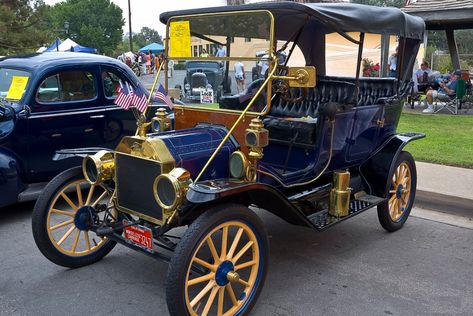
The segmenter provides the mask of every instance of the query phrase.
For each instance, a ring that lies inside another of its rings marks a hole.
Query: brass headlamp
[[[192,182],[191,176],[189,172],[182,168],[175,168],[167,174],[162,174],[156,177],[153,187],[154,196],[159,206],[163,208],[163,211],[170,212],[176,209],[183,201],[189,186]]]
[[[115,171],[115,165],[114,154],[110,151],[102,150],[93,155],[87,155],[84,159],[82,163],[82,168],[85,179],[92,185],[98,184],[113,179]]]

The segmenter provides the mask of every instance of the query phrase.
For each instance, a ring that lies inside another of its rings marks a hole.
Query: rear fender
[[[246,205],[255,205],[268,211],[292,224],[304,226],[313,227],[311,223],[300,210],[295,207],[282,193],[273,187],[262,183],[250,183],[229,179],[209,181],[191,185],[187,193],[186,198],[193,206],[190,211],[187,207],[187,212],[191,212],[194,207],[200,209],[204,206],[222,202],[234,202]]]
[[[16,203],[18,199],[18,195],[26,188],[26,183],[22,180],[23,170],[24,170],[21,161],[17,159],[15,154],[4,148],[0,148],[0,207]]]
[[[66,159],[76,157],[85,157],[88,155],[92,155],[98,152],[98,151],[105,150],[110,151],[110,148],[90,147],[88,148],[87,148],[65,149],[57,150],[54,156],[53,157],[53,161],[63,160]]]
[[[403,148],[410,142],[414,140],[420,139],[425,137],[425,134],[419,133],[406,133],[404,134],[399,134],[395,135],[390,138],[364,162],[360,165],[360,171],[368,185],[370,189],[370,194],[385,198],[387,197],[390,186],[390,180],[394,171],[396,161]]]

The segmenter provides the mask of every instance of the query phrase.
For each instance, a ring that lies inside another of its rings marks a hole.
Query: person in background
[[[161,61],[158,55],[156,55],[155,58],[155,63],[154,61],[156,71],[158,71],[161,64]]]
[[[151,63],[151,68],[150,66],[151,73],[154,73],[155,67],[155,57],[156,57],[154,53],[152,51],[151,53],[150,59]]]
[[[150,74],[151,70],[151,53],[149,50],[146,54],[145,58],[146,68],[146,74]]]
[[[174,68],[174,60],[168,60],[168,78],[171,78],[173,76]]]
[[[219,44],[216,52],[215,57],[225,57],[226,55],[226,49],[223,45]]]
[[[239,94],[244,92],[245,88],[245,80],[246,76],[245,75],[244,66],[242,62],[241,61],[237,61],[234,66],[236,83],[237,83],[237,93]]]
[[[397,62],[398,50],[398,46],[397,48],[396,46],[395,51],[390,57],[389,55],[388,62],[389,72],[388,76],[391,77],[397,77]]]
[[[416,71],[416,75],[418,82],[427,82],[429,81],[429,77],[432,75],[432,71],[429,67],[429,66],[428,62],[424,61],[423,61],[420,66],[420,68]]]
[[[456,92],[456,88],[457,82],[461,75],[461,71],[457,69],[452,75],[450,81],[446,82],[440,82],[440,87],[437,91],[432,89],[427,91],[425,103],[426,102],[428,107],[421,112],[425,113],[434,113],[434,108],[433,103],[434,99],[441,101],[447,102],[451,100],[455,96]]]
[[[206,50],[207,49],[202,49],[202,51],[200,55],[200,57],[209,57],[209,55]]]

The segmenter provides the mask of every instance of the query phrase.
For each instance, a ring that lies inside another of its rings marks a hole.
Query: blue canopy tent
[[[53,52],[58,51],[62,52],[69,51],[80,52],[91,53],[95,53],[98,51],[94,48],[91,48],[80,45],[68,38],[64,41],[62,42],[59,40],[55,42],[48,48],[43,52]]]
[[[144,52],[145,53],[149,51],[150,51],[153,53],[159,53],[164,51],[164,46],[160,44],[156,43],[152,43],[139,49],[140,52]]]

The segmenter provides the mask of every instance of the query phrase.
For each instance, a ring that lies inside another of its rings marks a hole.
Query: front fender
[[[390,187],[390,180],[395,168],[396,161],[403,148],[410,142],[414,140],[420,139],[425,137],[425,134],[421,133],[405,133],[395,135],[390,138],[364,162],[360,165],[360,170],[365,180],[370,188],[371,194],[382,197],[386,197]]]
[[[255,205],[268,211],[292,224],[304,226],[313,227],[311,223],[302,212],[293,205],[280,191],[273,187],[262,183],[250,183],[232,179],[216,180],[196,183],[190,186],[186,196],[187,201],[196,206],[200,206],[208,204],[214,204],[220,202],[227,202],[231,201],[246,205]]]
[[[20,160],[15,157],[15,155],[6,149],[0,147],[0,207],[1,207],[16,203],[18,198],[18,194],[26,188],[26,184],[22,180],[22,171],[23,169]]]
[[[62,160],[75,157],[85,157],[88,155],[92,155],[102,150],[110,151],[110,149],[108,148],[94,147],[91,147],[87,148],[65,149],[57,150],[52,160],[55,161]]]

